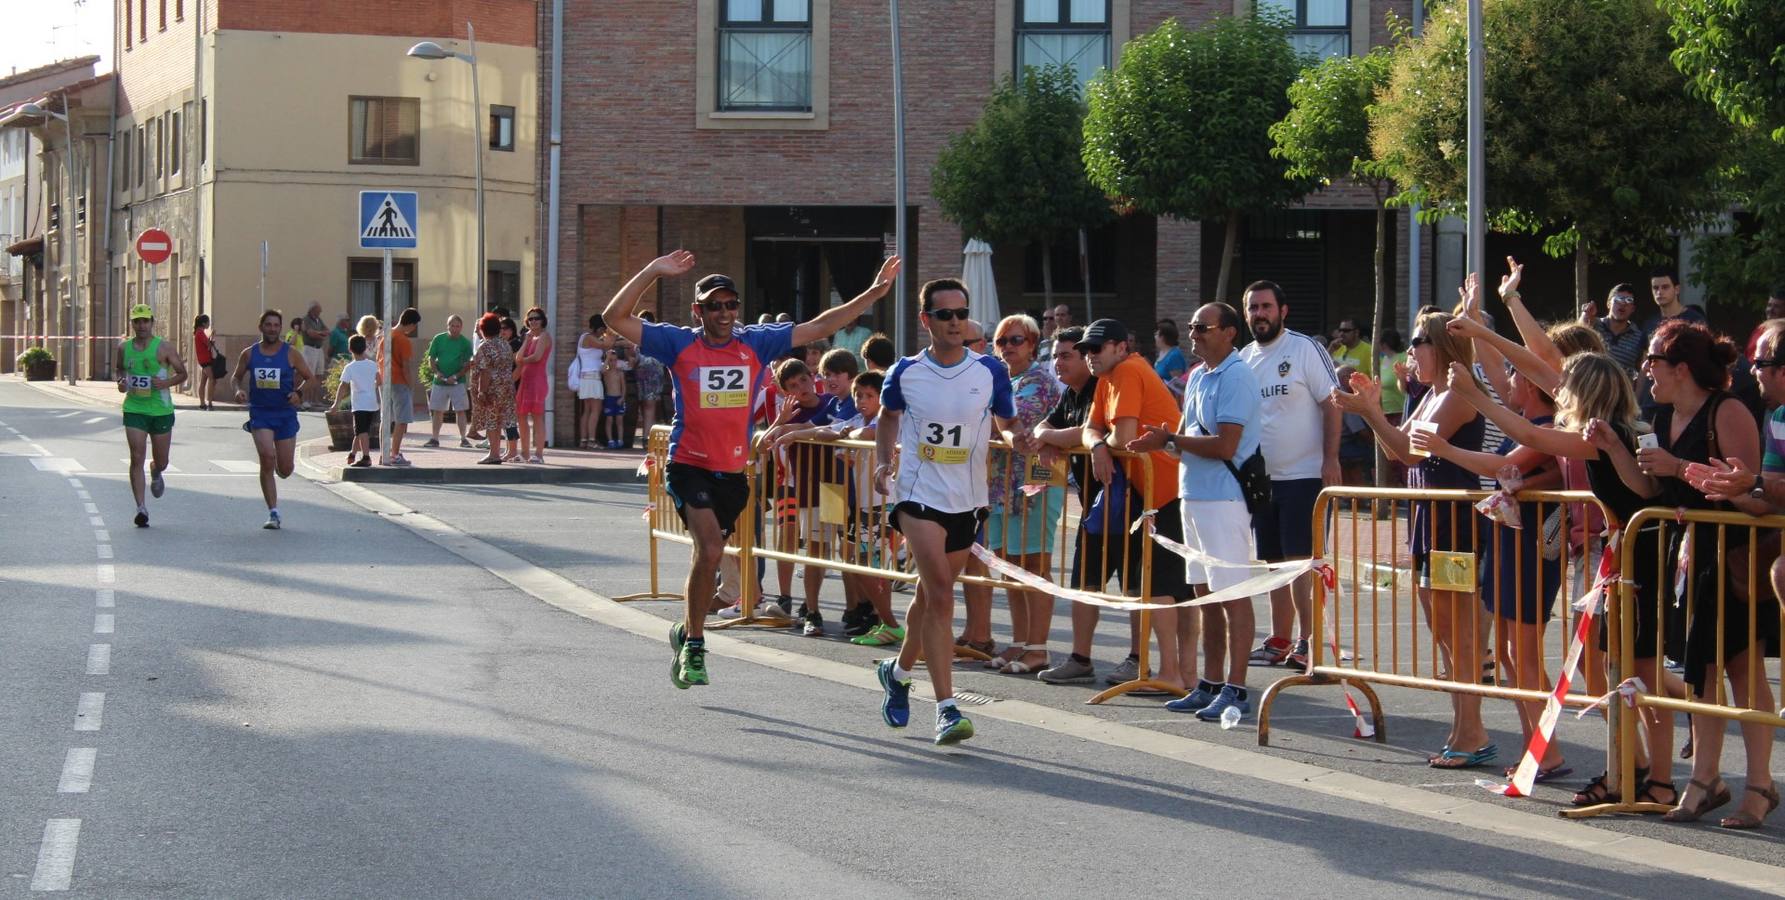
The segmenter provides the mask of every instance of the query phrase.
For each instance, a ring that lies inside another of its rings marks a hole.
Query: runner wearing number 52
[[[868,311],[891,287],[901,264],[896,256],[885,260],[873,284],[847,304],[835,307],[807,322],[740,326],[741,295],[731,277],[710,273],[696,282],[692,316],[699,328],[644,321],[635,314],[640,297],[658,278],[682,276],[694,268],[695,255],[680,249],[651,262],[620,289],[602,313],[603,323],[668,369],[673,385],[674,408],[668,465],[663,475],[668,492],[693,541],[692,561],[685,587],[685,619],[671,627],[672,683],[678,688],[707,684],[703,622],[713,607],[717,570],[727,538],[748,501],[750,484],[744,471],[751,442],[750,415],[769,363],[787,353],[793,347],[826,338]]]
[[[124,394],[123,419],[130,456],[130,482],[136,505],[134,525],[147,528],[149,521],[145,500],[144,467],[147,450],[152,446],[153,459],[148,486],[148,492],[158,499],[165,491],[163,473],[168,466],[174,410],[170,389],[185,382],[189,374],[170,343],[153,334],[153,310],[147,305],[137,304],[129,312],[134,337],[119,344],[116,354],[116,370],[121,373],[117,382],[119,391]]]
[[[897,658],[880,661],[876,672],[884,691],[882,718],[890,727],[904,727],[909,721],[910,671],[923,656],[937,699],[936,744],[953,744],[973,736],[973,724],[959,712],[952,691],[954,589],[987,514],[989,442],[995,430],[1014,445],[1015,411],[1009,372],[1002,361],[967,349],[969,295],[964,285],[948,277],[925,283],[919,290],[921,323],[932,339],[929,349],[897,361],[885,378],[877,437],[876,490],[893,498],[889,524],[903,534],[918,569],[918,584],[906,618],[907,634]],[[896,468],[896,485],[887,485]]]

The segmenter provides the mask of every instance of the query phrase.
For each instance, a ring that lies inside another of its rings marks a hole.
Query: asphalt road
[[[876,695],[838,679],[716,652],[711,687],[681,693],[666,683],[666,644],[543,603],[437,543],[301,477],[281,483],[285,530],[267,533],[240,413],[181,412],[167,497],[151,502],[153,528],[133,529],[117,411],[77,407],[8,379],[0,384],[0,679],[0,893],[22,896],[43,889],[97,897],[499,897],[1135,895],[1523,896],[1704,894],[1706,881],[1668,871],[1676,858],[1655,852],[1651,868],[1555,838],[1541,809],[1528,829],[1498,827],[1460,802],[1454,817],[1178,759],[1046,725],[982,718],[979,738],[944,753],[929,746],[926,727],[895,733],[879,723]],[[640,493],[621,487],[381,488],[381,493],[605,595],[643,589]],[[1311,692],[1285,701],[1277,748],[1251,755],[1265,764],[1291,758],[1377,779],[1386,795],[1412,782],[1410,756],[1436,726],[1394,698],[1397,743],[1384,747],[1343,739],[1337,695]],[[1141,700],[1087,710],[1071,692],[975,674],[961,685],[1012,704],[1024,700],[1196,740],[1250,747],[1248,731],[1189,726]],[[838,642],[759,632],[744,640],[822,660],[865,664],[872,653]],[[1719,853],[1776,862],[1778,826],[1756,837],[1705,835]],[[1616,823],[1565,826],[1589,834],[1621,828],[1683,844],[1682,830]],[[1712,883],[1720,897],[1756,893]]]

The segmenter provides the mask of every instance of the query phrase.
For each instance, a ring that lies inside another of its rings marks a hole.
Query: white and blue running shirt
[[[927,351],[897,361],[886,376],[881,397],[883,408],[901,413],[899,437],[900,458],[893,502],[914,502],[947,514],[969,512],[988,506],[988,444],[994,432],[993,417],[1014,418],[1015,410],[1007,366],[995,358],[967,350],[962,360],[949,367],[937,363]]]

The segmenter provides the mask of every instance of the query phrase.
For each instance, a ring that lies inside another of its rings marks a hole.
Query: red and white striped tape
[[[1328,605],[1332,625],[1328,630],[1329,645],[1335,664],[1343,658],[1337,639],[1338,611],[1340,604],[1340,589],[1336,568],[1323,562],[1316,570],[1334,601]],[[1354,719],[1354,738],[1373,738],[1376,733],[1372,722],[1364,717],[1350,689],[1348,680],[1341,678],[1340,682],[1345,702]]]
[[[1542,761],[1550,745],[1567,695],[1593,624],[1602,608],[1606,590],[1618,581],[1613,552],[1617,542],[1608,539],[1598,567],[1599,579],[1576,606],[1581,612],[1563,667],[1553,690],[1546,700],[1544,710],[1526,752],[1508,785],[1487,779],[1477,779],[1477,785],[1507,797],[1530,797]]]

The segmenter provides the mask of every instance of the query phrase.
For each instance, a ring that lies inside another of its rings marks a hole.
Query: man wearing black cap
[[[1126,446],[1150,426],[1176,431],[1182,418],[1177,400],[1147,361],[1132,352],[1130,332],[1121,321],[1101,318],[1090,325],[1076,346],[1098,379],[1090,418],[1083,429],[1083,444],[1092,451],[1093,475],[1105,488],[1103,535],[1118,553],[1112,554],[1086,543],[1080,546],[1073,570],[1074,585],[1100,591],[1115,567],[1104,564],[1111,556],[1120,555],[1122,592],[1139,591],[1152,603],[1181,603],[1189,597],[1185,567],[1174,556],[1154,554],[1148,584],[1138,583],[1142,559],[1139,532],[1130,532],[1129,524],[1144,510],[1157,510],[1153,526],[1165,537],[1182,542],[1178,492],[1178,461],[1163,450],[1125,463],[1120,469],[1126,482],[1125,492],[1115,491],[1114,449]],[[1162,608],[1151,617],[1160,652],[1158,681],[1183,695],[1187,674],[1194,670],[1195,642],[1200,620],[1196,612]],[[1090,653],[1091,635],[1075,628],[1073,653],[1082,658]],[[1147,680],[1147,674],[1135,667],[1133,680]]]
[[[748,478],[744,471],[751,441],[750,415],[769,363],[786,354],[792,346],[826,338],[862,314],[890,289],[900,265],[898,256],[885,260],[873,285],[850,302],[830,309],[807,323],[739,326],[741,296],[732,278],[719,273],[698,280],[692,314],[700,327],[681,327],[640,319],[635,311],[642,294],[660,277],[685,275],[696,263],[692,252],[681,249],[652,261],[621,288],[603,311],[603,320],[613,331],[639,347],[641,353],[666,365],[673,383],[674,413],[665,486],[693,541],[692,562],[685,586],[685,618],[671,628],[672,682],[679,689],[709,683],[704,660],[703,622],[713,607],[717,569],[728,536],[749,498]]]

